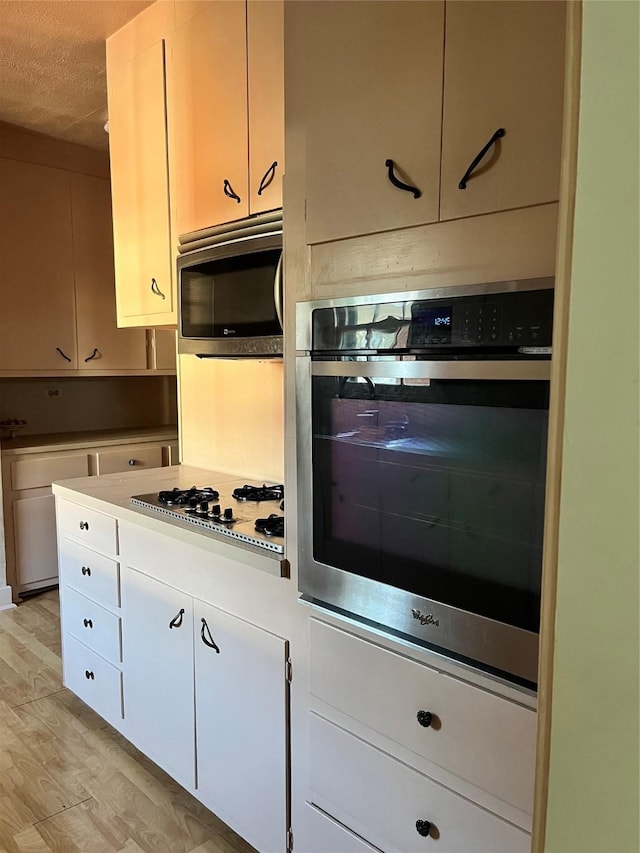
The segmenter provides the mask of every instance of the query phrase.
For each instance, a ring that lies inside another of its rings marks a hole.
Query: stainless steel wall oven
[[[553,279],[535,279],[389,295],[299,304],[297,316],[298,485],[299,503],[299,589],[305,599],[351,615],[527,686],[536,684],[537,668],[553,297]]]

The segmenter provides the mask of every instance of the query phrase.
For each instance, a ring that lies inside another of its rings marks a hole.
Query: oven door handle
[[[550,380],[550,361],[546,360],[460,361],[413,361],[396,359],[391,361],[311,361],[311,376],[360,377],[367,379],[396,379],[410,381],[422,381],[454,379],[467,380],[518,381],[524,380],[545,381]]]
[[[276,268],[274,278],[274,300],[277,317],[281,327],[283,330],[282,304],[283,286],[282,288],[283,278],[282,268],[283,258],[283,253],[281,253]]]

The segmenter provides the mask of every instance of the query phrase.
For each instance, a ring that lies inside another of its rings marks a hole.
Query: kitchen
[[[637,172],[637,118],[617,140],[616,156],[604,177],[598,169],[598,132],[605,115],[611,128],[622,120],[625,91],[632,117],[637,109],[635,65],[620,67],[619,39],[627,46],[622,54],[637,57],[637,4],[568,4],[572,50],[582,43],[582,67],[571,52],[569,83],[583,82],[579,131],[565,114],[565,146],[579,142],[578,175],[583,175],[576,194],[575,164],[563,174],[560,217],[566,228],[560,234],[557,268],[554,249],[527,255],[526,246],[556,243],[549,217],[534,205],[498,219],[505,223],[498,256],[482,226],[488,220],[473,213],[456,221],[475,224],[463,237],[481,274],[498,266],[497,275],[475,281],[531,277],[537,265],[555,270],[557,299],[564,285],[563,310],[556,318],[553,369],[566,372],[566,383],[555,381],[555,419],[550,418],[552,476],[547,500],[553,511],[543,589],[542,668],[539,686],[538,799],[534,815],[534,849],[628,850],[637,831],[634,763],[637,713],[633,652],[620,657],[619,648],[637,648],[637,537],[637,467],[629,465],[630,454],[637,458],[637,442],[636,393],[632,400],[626,388],[637,389],[637,321],[634,264],[627,241],[636,239],[637,202],[626,193],[628,170]],[[375,277],[373,293],[402,288],[380,285],[411,272],[414,289],[428,289],[430,265],[437,256],[441,274],[437,286],[458,285],[449,223],[402,228],[394,234],[399,255],[390,254],[378,222],[350,234],[350,255],[334,251],[330,241],[345,224],[310,210],[317,241],[311,245],[312,280],[306,275],[307,255],[304,216],[305,147],[300,140],[302,122],[331,120],[322,99],[316,117],[305,114],[305,94],[315,83],[300,73],[286,80],[287,183],[285,190],[285,292],[302,301],[335,295],[339,284],[350,298],[365,293],[369,285],[362,274]],[[268,481],[285,480],[288,496],[295,495],[296,465],[293,348],[284,355],[285,413],[270,394],[281,380],[282,364],[211,363],[180,355],[179,383],[188,389],[181,413],[182,463],[222,473],[237,450],[236,437],[243,439],[243,473]],[[291,684],[292,821],[295,849],[312,849],[305,822],[307,744],[306,649],[307,610],[297,603],[296,574],[297,521],[294,501],[287,513],[287,558],[291,564],[291,581],[260,571],[261,559],[236,573],[237,585],[225,580],[233,572],[222,544],[210,545],[219,563],[218,606],[290,642],[294,672]],[[362,720],[354,733],[353,714],[332,712],[315,700],[311,711],[315,735],[310,742],[318,794],[338,782],[320,778],[317,751],[337,743],[326,735],[338,726],[351,750],[353,735],[372,744],[370,756],[389,755],[420,773],[456,790],[468,769],[445,773],[415,758],[414,748],[402,746],[401,735],[375,735],[376,726]],[[598,283],[613,272],[625,305],[611,349],[593,351],[587,332],[608,307]],[[275,461],[260,459],[249,427],[253,404],[261,407],[285,436],[284,452],[271,437]],[[122,530],[131,560],[144,560],[145,542],[154,554],[160,541],[180,560],[180,552],[151,522],[134,537],[130,514]],[[498,804],[497,798],[467,776],[466,797],[515,825],[519,817]],[[585,505],[586,484],[579,453],[595,455],[599,463],[586,480],[597,474],[597,498]],[[605,790],[583,767],[597,758],[619,772]],[[619,584],[602,588],[596,557],[599,550],[609,562],[614,554]],[[312,619],[316,640],[340,652],[343,635]],[[285,68],[302,68],[304,40],[285,42]],[[295,346],[295,312],[291,301],[285,309],[285,348]],[[618,441],[604,448],[598,437],[615,422]],[[395,662],[400,647],[376,634],[375,649],[387,648]],[[304,26],[299,9],[288,3],[287,26]],[[189,541],[184,543],[193,564],[209,561]],[[597,378],[602,411],[593,409],[591,371]],[[192,592],[201,599],[212,579],[197,578]],[[348,637],[372,638],[368,631],[349,623]],[[318,820],[341,804],[319,804],[313,816]],[[591,823],[585,819],[593,813],[615,814],[615,820]],[[402,661],[420,659],[422,653],[404,645]],[[314,199],[324,188],[321,168],[314,176]],[[592,219],[594,207],[611,211],[607,222]],[[580,287],[573,288],[568,312],[568,285],[579,272]],[[345,218],[354,199],[344,186]],[[615,245],[616,255],[594,249],[596,235],[599,247]],[[598,55],[606,31],[604,46],[617,61]],[[358,834],[371,840],[372,827],[363,826]],[[318,45],[326,35],[317,19]],[[568,440],[562,443],[561,409]],[[608,624],[612,611],[617,614],[615,630]],[[338,815],[337,831],[350,821]],[[367,656],[370,644],[356,645]],[[593,612],[593,589],[600,607]],[[590,715],[579,713],[589,701]],[[317,659],[312,677],[320,678]],[[550,667],[554,652],[555,682]],[[377,207],[365,201],[375,216]]]

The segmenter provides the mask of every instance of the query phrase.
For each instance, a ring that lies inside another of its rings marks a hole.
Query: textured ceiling
[[[108,139],[103,129],[107,116],[105,61],[105,39],[150,4],[153,0],[0,0],[0,120],[69,141],[100,149],[107,149]]]

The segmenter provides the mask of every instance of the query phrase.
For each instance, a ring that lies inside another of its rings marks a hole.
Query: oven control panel
[[[477,296],[470,296],[413,302],[411,306],[411,319],[408,338],[408,347],[415,349],[437,347],[550,347],[552,336],[553,290],[544,289]]]

